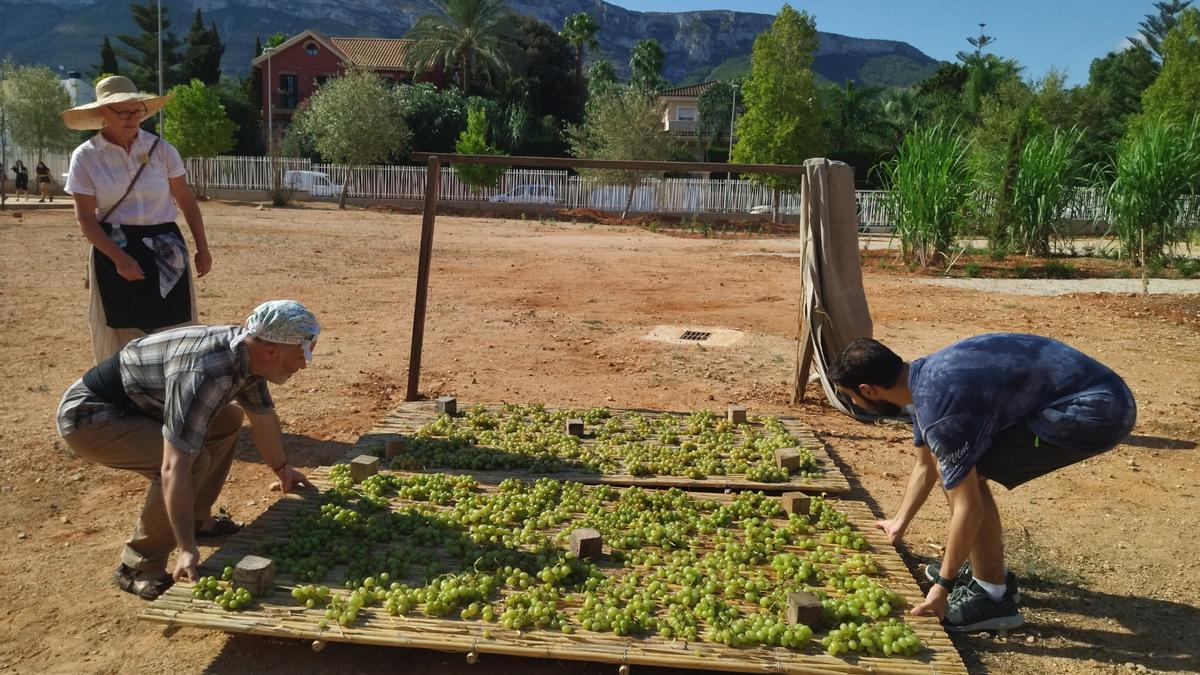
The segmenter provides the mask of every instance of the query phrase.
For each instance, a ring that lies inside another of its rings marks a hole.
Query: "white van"
[[[544,204],[555,204],[557,200],[556,189],[554,185],[531,184],[516,187],[507,192],[493,196],[488,200],[493,203],[521,203]]]
[[[315,197],[340,197],[345,187],[332,182],[327,174],[322,172],[297,170],[285,172],[283,181],[284,187],[292,190],[309,193]]]

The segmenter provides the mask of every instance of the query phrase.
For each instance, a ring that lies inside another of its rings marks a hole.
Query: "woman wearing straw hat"
[[[109,76],[96,84],[97,101],[63,111],[62,118],[70,129],[100,131],[72,152],[65,190],[73,196],[77,221],[92,246],[88,260],[90,293],[89,312],[94,359],[98,363],[121,349],[130,340],[165,328],[198,322],[186,245],[176,222],[176,207],[183,213],[197,251],[194,258],[197,276],[205,276],[212,266],[201,211],[186,181],[186,170],[177,149],[139,126],[157,112],[170,97],[138,92],[136,86],[124,76]]]

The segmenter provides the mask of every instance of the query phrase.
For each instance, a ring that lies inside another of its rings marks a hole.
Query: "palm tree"
[[[847,80],[845,87],[830,87],[827,91],[831,147],[844,152],[861,150],[871,146],[879,135],[882,127],[881,107],[876,99],[880,89],[873,87],[856,87],[852,80]]]
[[[664,50],[655,39],[646,39],[637,43],[631,51],[630,59],[631,79],[634,84],[646,91],[652,92],[658,90],[664,84],[661,74],[665,58]]]
[[[515,48],[517,37],[513,16],[504,0],[431,0],[441,13],[421,15],[405,36],[416,42],[410,57],[415,71],[427,70],[440,60],[448,71],[457,70],[461,72],[461,88],[464,94],[469,94],[472,78],[478,73],[507,73],[512,71],[520,58]]]
[[[577,54],[576,69],[577,81],[582,82],[584,50],[585,46],[590,49],[596,49],[599,45],[596,35],[600,31],[600,26],[592,16],[586,12],[581,12],[565,17],[562,31],[560,35],[575,47]]]

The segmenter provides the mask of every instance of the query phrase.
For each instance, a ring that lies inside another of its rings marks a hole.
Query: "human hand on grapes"
[[[924,601],[913,607],[910,612],[913,616],[932,615],[936,615],[940,620],[945,617],[948,602],[949,590],[939,584],[935,584],[928,593]]]
[[[902,538],[908,524],[902,522],[899,518],[893,518],[891,519],[876,521],[875,527],[883,531],[888,538],[890,543],[895,544]]]
[[[200,557],[198,549],[192,547],[187,549],[181,548],[176,558],[174,571],[172,577],[178,581],[195,581],[199,578],[198,569],[197,570]]]
[[[298,486],[302,486],[310,488],[314,487],[302,473],[292,467],[286,466],[276,474],[280,482],[280,489],[282,493],[286,494],[290,492]]]

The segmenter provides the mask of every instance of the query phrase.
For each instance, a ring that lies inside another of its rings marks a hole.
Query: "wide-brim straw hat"
[[[160,96],[153,94],[139,92],[133,82],[124,76],[115,75],[104,78],[96,86],[96,101],[66,110],[60,114],[67,128],[78,130],[94,130],[104,128],[105,122],[100,109],[107,105],[132,102],[140,102],[145,104],[147,112],[138,122],[144,121],[158,112],[166,103],[171,98],[170,94]]]

